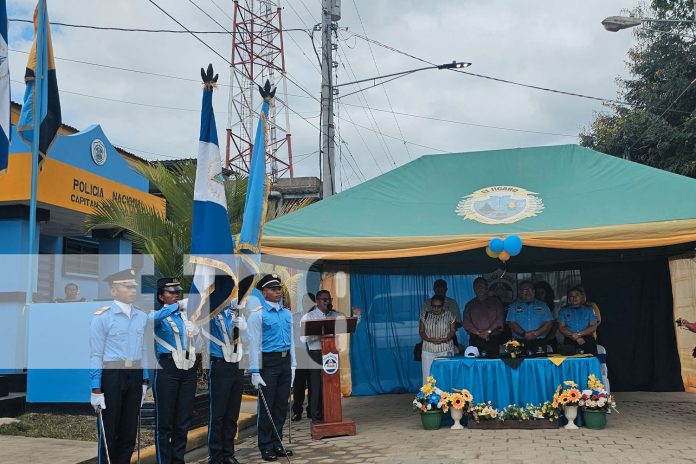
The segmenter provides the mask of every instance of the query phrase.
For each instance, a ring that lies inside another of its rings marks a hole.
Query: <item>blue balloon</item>
[[[504,248],[504,244],[503,240],[497,237],[495,237],[490,240],[489,244],[489,248],[495,253],[500,253]]]
[[[505,238],[504,243],[504,249],[510,256],[514,256],[518,255],[521,251],[522,247],[522,241],[520,237],[516,235],[510,235]]]

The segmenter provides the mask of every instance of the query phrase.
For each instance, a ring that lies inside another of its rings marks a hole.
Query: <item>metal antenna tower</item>
[[[235,171],[248,174],[252,154],[258,115],[262,102],[255,84],[263,85],[268,78],[272,85],[278,87],[275,102],[269,113],[269,132],[266,146],[267,174],[273,182],[286,174],[293,178],[291,135],[289,127],[289,117],[287,105],[287,87],[280,2],[276,0],[234,0],[231,65],[230,70],[230,95],[228,109],[226,156],[226,166]]]

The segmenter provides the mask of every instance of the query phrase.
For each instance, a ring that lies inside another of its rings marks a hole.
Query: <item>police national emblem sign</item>
[[[335,374],[338,370],[339,363],[339,359],[338,354],[330,352],[322,356],[323,366],[323,370],[326,374],[330,375]]]
[[[534,192],[515,186],[491,186],[476,191],[464,197],[459,203],[456,209],[456,213],[464,218],[487,224],[510,224],[537,215],[543,211],[544,207],[542,199]]]
[[[96,165],[100,166],[104,165],[107,159],[107,153],[105,145],[100,139],[94,139],[91,144],[91,155],[93,160]]]

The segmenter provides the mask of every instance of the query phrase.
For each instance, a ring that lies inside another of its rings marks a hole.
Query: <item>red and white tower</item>
[[[271,108],[269,114],[269,135],[266,146],[267,174],[273,181],[285,175],[293,176],[291,136],[289,128],[289,117],[287,105],[287,84],[285,70],[281,9],[279,0],[234,0],[234,24],[232,34],[232,49],[230,73],[230,92],[226,152],[226,167],[239,172],[248,173],[250,164],[258,115],[262,102],[256,84],[263,85],[267,79],[277,88],[275,103]]]

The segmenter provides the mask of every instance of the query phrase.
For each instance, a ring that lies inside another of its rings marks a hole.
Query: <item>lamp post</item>
[[[373,82],[372,86],[359,89],[343,95],[339,99],[385,83],[420,71],[437,69],[437,70],[460,69],[471,66],[470,62],[452,62],[439,65],[434,65],[397,72],[333,85],[329,75],[327,80],[329,84],[323,86],[322,99],[323,126],[322,143],[322,167],[323,176],[322,199],[335,194],[335,168],[334,157],[335,145],[333,117],[333,100],[339,93],[339,88],[345,86],[368,82]]]
[[[601,23],[607,31],[613,32],[617,32],[621,30],[631,28],[646,23],[656,23],[689,24],[696,25],[696,0],[693,0],[694,10],[694,20],[674,20],[664,19],[644,18],[640,18],[632,16],[611,16],[604,19]]]

